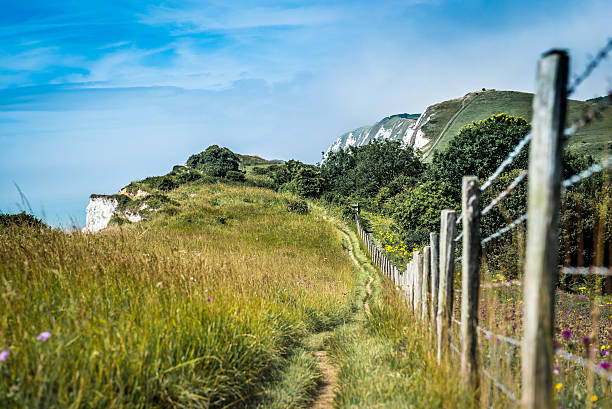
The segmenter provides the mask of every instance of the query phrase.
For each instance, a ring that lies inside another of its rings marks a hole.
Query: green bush
[[[452,197],[450,185],[446,183],[430,182],[426,182],[400,194],[395,198],[396,206],[392,214],[396,228],[400,234],[410,246],[423,244],[429,240],[429,232],[435,232],[439,230],[440,216],[440,212],[444,209],[456,209],[460,206]]]
[[[8,227],[12,226],[21,227],[44,228],[48,228],[48,226],[41,220],[30,214],[27,214],[24,210],[20,213],[16,214],[6,214],[0,213],[0,227]]]
[[[287,211],[290,212],[301,214],[305,214],[309,213],[309,207],[306,201],[302,200],[288,200],[287,203]]]
[[[213,145],[208,147],[205,151],[190,156],[187,161],[187,165],[192,168],[203,170],[207,175],[219,177],[224,177],[228,171],[239,171],[240,160],[232,151],[224,147],[222,148],[217,145]]]
[[[240,182],[245,181],[245,173],[241,171],[236,171],[230,170],[225,174],[225,178],[229,179],[228,180]]]
[[[501,162],[515,147],[518,143],[530,130],[530,125],[525,119],[502,113],[462,127],[457,136],[452,139],[444,152],[435,152],[428,173],[429,180],[446,182],[450,184],[453,198],[458,202],[461,197],[461,189],[462,177],[468,175],[474,175],[484,180],[491,175]],[[528,149],[523,149],[513,162],[506,170],[526,168],[528,157]]]
[[[159,190],[164,191],[170,191],[177,188],[179,186],[178,184],[172,177],[168,176],[163,176],[165,177],[162,177],[157,187]]]

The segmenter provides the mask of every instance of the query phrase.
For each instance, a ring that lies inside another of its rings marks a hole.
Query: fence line
[[[600,61],[592,62],[566,93],[568,58],[563,51],[553,51],[543,56],[539,63],[537,92],[534,97],[534,122],[532,132],[525,135],[480,188],[476,178],[464,178],[462,210],[457,218],[453,210],[443,210],[441,214],[440,234],[430,233],[430,246],[412,253],[412,260],[403,268],[396,267],[386,256],[380,243],[361,227],[359,216],[355,217],[357,228],[375,264],[396,284],[416,316],[431,323],[437,349],[437,359],[440,364],[445,354],[456,353],[461,357],[461,374],[476,388],[479,382],[479,374],[490,380],[492,385],[513,401],[517,401],[518,396],[479,364],[478,356],[479,334],[488,340],[493,338],[509,345],[514,357],[514,348],[519,347],[521,351],[522,389],[522,407],[526,409],[553,409],[552,380],[553,354],[597,374],[604,379],[612,382],[612,374],[592,362],[559,349],[553,350],[553,331],[552,314],[555,298],[553,277],[557,274],[612,277],[611,268],[601,266],[565,267],[558,271],[556,260],[558,242],[557,225],[562,191],[612,166],[612,155],[561,182],[560,177],[560,152],[563,139],[594,119],[602,108],[594,109],[569,129],[563,129],[567,95],[589,75]],[[486,244],[510,231],[526,221],[527,243],[525,283],[514,281],[480,285],[480,257]],[[478,325],[478,310],[479,288],[524,286],[524,301],[523,338],[519,340],[490,331]],[[480,217],[486,215],[528,177],[528,173],[533,173],[528,181],[529,195],[529,211],[480,241]],[[531,141],[528,169],[522,171],[479,213],[479,194],[489,188]],[[453,282],[455,265],[460,262],[463,271],[461,275],[461,322],[453,316]],[[459,326],[459,347],[453,341],[453,324]],[[455,243],[462,241],[462,255],[455,258]],[[612,38],[604,48],[606,55],[612,48]],[[456,234],[458,224],[462,222],[462,231]]]

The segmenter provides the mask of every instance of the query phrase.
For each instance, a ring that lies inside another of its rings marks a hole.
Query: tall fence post
[[[437,319],[437,352],[438,364],[441,364],[442,358],[442,354],[450,349],[450,331],[453,303],[453,280],[454,258],[454,239],[456,232],[456,214],[454,210],[444,209],[441,213],[440,241],[439,262],[439,281]]]
[[[561,152],[566,110],[566,90],[568,75],[568,57],[565,51],[554,50],[545,54],[539,61],[536,90],[533,100],[532,138],[529,157],[528,210],[524,289],[524,334],[522,346],[522,408],[527,409],[553,409],[552,373],[553,361],[554,286],[557,274],[558,240],[558,225],[560,202]]]
[[[439,271],[439,259],[438,255],[439,237],[437,233],[430,233],[430,258],[431,278],[431,282],[430,321],[435,335],[437,306],[438,304],[438,293]]]
[[[421,319],[426,320],[428,316],[429,312],[429,297],[428,292],[429,292],[430,264],[430,246],[425,246],[423,251],[422,270],[422,276],[421,299]]]
[[[462,244],[462,260],[461,321],[461,374],[475,389],[479,385],[477,350],[478,343],[477,338],[478,314],[480,274],[481,245],[480,238],[480,212],[479,208],[480,192],[478,178],[473,176],[464,176],[462,180],[462,229],[463,233]]]
[[[414,266],[414,290],[413,307],[415,315],[418,317],[419,315],[421,304],[420,298],[421,294],[421,290],[422,278],[421,274],[422,266],[422,256],[419,251],[415,251],[413,260]]]

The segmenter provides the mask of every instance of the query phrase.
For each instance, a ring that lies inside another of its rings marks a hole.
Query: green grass
[[[362,301],[366,298],[365,285],[368,276],[376,278],[371,285],[372,294],[368,299],[372,316],[366,316],[361,307],[347,324],[336,328],[329,340],[331,357],[338,369],[338,388],[334,401],[335,408],[468,408],[477,406],[458,379],[451,360],[444,362],[441,366],[437,365],[432,341],[427,325],[416,320],[400,295],[389,280],[374,267],[363,250],[364,245],[359,246],[356,231],[342,228],[351,237],[352,249],[360,265],[355,292],[356,298]]]
[[[451,100],[431,107],[436,114],[433,118],[437,121],[432,128],[428,123],[424,128],[424,132],[437,140],[434,150],[444,151],[450,141],[459,131],[464,126],[472,122],[481,120],[496,114],[505,113],[516,116],[521,116],[531,123],[532,117],[532,102],[533,94],[513,91],[499,91],[490,90],[470,94],[465,97],[467,106],[448,127],[444,133],[440,135],[441,131],[452,117],[461,107],[461,99]],[[597,120],[582,129],[568,141],[568,146],[573,150],[599,158],[609,154],[610,150],[609,146],[612,141],[612,107],[608,107],[602,114],[601,120]],[[584,110],[593,107],[592,103],[574,100],[570,100],[568,104],[568,112],[567,125],[580,118]],[[431,159],[432,150],[426,151],[427,160]]]
[[[0,230],[0,349],[11,351],[7,359],[0,363],[0,407],[89,408],[200,407],[252,407],[266,401],[264,407],[284,406],[305,407],[319,375],[303,344],[310,334],[330,329],[344,322],[351,314],[353,301],[349,295],[354,284],[352,268],[335,227],[316,216],[287,213],[284,198],[273,192],[252,187],[189,184],[167,194],[178,203],[176,215],[155,211],[148,221],[109,228],[98,234],[65,233],[61,231],[11,228]],[[35,338],[43,331],[51,332],[50,340],[40,341]]]

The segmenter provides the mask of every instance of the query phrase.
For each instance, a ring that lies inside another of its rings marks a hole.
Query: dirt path
[[[312,408],[315,409],[325,409],[332,408],[334,395],[337,384],[337,376],[335,368],[333,367],[325,350],[315,351],[314,354],[322,371],[323,375],[318,395],[313,403]]]

